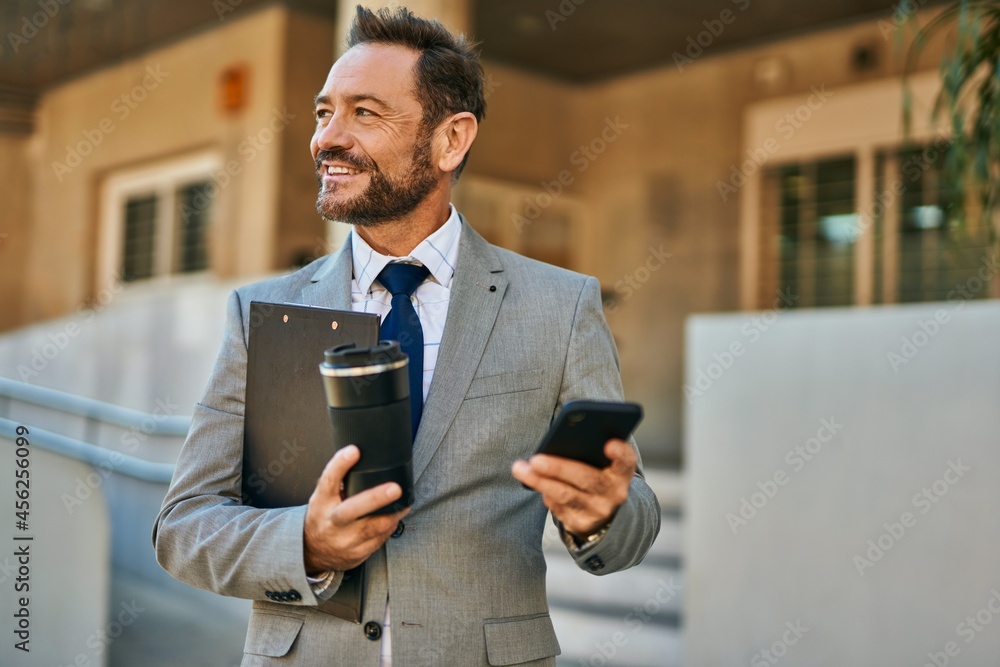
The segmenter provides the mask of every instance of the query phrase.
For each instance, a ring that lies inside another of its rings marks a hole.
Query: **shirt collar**
[[[367,293],[378,275],[387,264],[394,262],[419,263],[428,268],[432,278],[444,287],[449,288],[454,275],[462,226],[458,213],[454,206],[450,204],[450,216],[443,225],[426,238],[405,257],[388,256],[377,252],[352,228],[353,275],[361,292]]]

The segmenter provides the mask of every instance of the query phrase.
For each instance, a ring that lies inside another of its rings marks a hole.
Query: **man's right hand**
[[[342,497],[342,483],[347,473],[359,460],[360,452],[355,445],[340,449],[328,462],[308,502],[304,530],[304,555],[306,572],[311,576],[330,571],[344,571],[358,566],[383,545],[395,530],[401,518],[409,512],[410,507],[393,514],[367,517],[369,513],[398,500],[402,494],[401,486],[391,482],[371,488],[346,499]]]

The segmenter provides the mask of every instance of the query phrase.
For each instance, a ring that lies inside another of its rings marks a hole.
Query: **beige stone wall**
[[[681,71],[673,64],[592,86],[575,86],[494,63],[486,63],[489,108],[466,173],[536,189],[569,170],[574,182],[564,190],[586,209],[585,224],[572,238],[577,269],[598,276],[610,297],[608,316],[619,344],[627,396],[647,405],[647,418],[639,433],[654,457],[679,455],[681,434],[683,322],[690,313],[739,308],[739,196],[722,201],[716,186],[744,156],[744,125],[747,106],[767,98],[809,93],[811,86],[835,87],[867,80],[895,81],[894,35],[883,35],[876,20],[736,51],[717,53],[711,49]],[[98,195],[101,182],[119,169],[207,148],[218,150],[224,164],[233,161],[242,172],[219,192],[212,238],[213,268],[221,276],[251,275],[288,266],[294,259],[318,252],[325,228],[314,211],[315,179],[308,153],[312,95],[321,86],[333,58],[338,34],[331,21],[274,6],[228,17],[220,26],[56,87],[41,96],[27,177],[18,154],[28,145],[24,140],[5,138],[0,164],[5,189],[33,194],[14,205],[7,227],[15,230],[0,249],[5,259],[1,271],[24,286],[0,298],[8,307],[0,328],[71,312],[104,287],[96,278],[95,259],[99,233]],[[244,62],[250,69],[250,106],[237,118],[225,117],[217,108],[217,78],[224,66]],[[67,162],[67,146],[86,142],[97,131],[101,142],[68,173],[55,173],[53,162]],[[167,75],[126,115],[121,100],[157,68]],[[872,44],[880,64],[863,74],[851,69],[851,52],[857,44]],[[455,29],[469,23],[465,13],[451,11],[441,18]],[[932,49],[921,66],[931,67],[938,56]],[[602,149],[588,155],[583,146]],[[256,136],[259,149],[247,145]]]
[[[498,84],[489,100],[490,109],[470,161],[468,171],[540,188],[540,182],[555,179],[561,170],[570,169],[575,181],[565,191],[584,202],[589,212],[586,233],[578,237],[579,270],[596,275],[614,298],[607,315],[619,345],[626,395],[645,404],[648,413],[638,435],[650,457],[658,460],[679,458],[682,437],[684,322],[691,313],[739,310],[739,195],[722,200],[716,182],[728,180],[731,166],[744,160],[744,114],[749,105],[767,98],[801,94],[804,102],[814,85],[832,89],[865,81],[897,82],[900,70],[893,33],[879,19],[732,52],[715,54],[711,49],[683,69],[670,65],[592,86],[570,86],[493,64],[486,69]],[[879,63],[861,74],[852,68],[852,52],[858,45],[871,45]],[[939,39],[919,62],[919,70],[935,67],[940,51]],[[872,113],[899,114],[899,109],[880,109]],[[590,157],[580,148],[595,142]]]
[[[0,331],[11,328],[20,322],[20,314],[25,293],[24,289],[27,253],[32,216],[30,195],[32,184],[31,176],[26,166],[30,140],[28,136],[0,134],[0,216]]]
[[[659,452],[679,453],[682,438],[684,321],[692,313],[739,309],[739,195],[722,200],[716,183],[729,179],[731,166],[745,160],[744,113],[749,104],[770,97],[800,94],[804,103],[814,85],[830,90],[868,80],[898,81],[898,60],[893,58],[894,36],[884,38],[877,20],[713,57],[708,54],[681,71],[672,66],[616,80],[595,88],[587,96],[586,127],[578,129],[585,141],[587,128],[599,126],[601,118],[618,117],[630,127],[581,177],[580,190],[596,214],[589,243],[596,251],[595,272],[605,286],[616,290],[619,300],[609,318],[618,338],[627,393],[647,406],[647,419],[640,432]],[[861,75],[851,68],[852,50],[861,43],[874,46],[881,65]],[[788,73],[774,86],[756,82],[754,73],[776,63]],[[645,262],[660,247],[673,256],[643,284]],[[938,61],[933,48],[921,64],[925,67]],[[895,109],[872,109],[873,114],[900,114]],[[622,280],[628,275],[640,289],[632,289]]]
[[[466,168],[467,173],[500,179],[537,188],[541,182],[557,178],[560,171],[568,168],[576,126],[582,122],[585,91],[577,87],[488,61],[484,67],[487,78],[487,111]]]
[[[99,239],[98,194],[102,179],[120,169],[208,148],[217,150],[225,162],[236,161],[240,172],[215,198],[218,216],[210,237],[214,268],[222,275],[246,274],[271,269],[274,264],[274,222],[277,206],[280,141],[263,142],[262,130],[281,124],[273,120],[282,110],[282,77],[287,9],[273,7],[226,20],[221,26],[53,88],[41,97],[37,112],[37,130],[30,165],[35,181],[31,231],[27,246],[22,322],[31,322],[70,312],[106,286],[95,284],[95,257]],[[244,62],[250,69],[250,99],[248,107],[235,119],[219,111],[217,81],[223,67]],[[73,159],[68,146],[85,156]],[[256,147],[247,140],[257,138]]]

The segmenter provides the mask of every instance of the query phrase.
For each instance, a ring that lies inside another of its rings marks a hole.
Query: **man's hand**
[[[347,472],[359,461],[360,453],[356,446],[351,445],[338,451],[327,464],[309,500],[304,529],[304,560],[307,574],[313,575],[324,572],[348,570],[358,566],[383,545],[397,527],[399,520],[409,512],[409,507],[393,514],[368,517],[364,516],[399,499],[403,492],[397,483],[388,483],[377,486],[346,499],[342,497],[342,483]]]
[[[612,439],[605,444],[604,452],[612,464],[603,470],[571,459],[541,454],[533,456],[527,461],[519,460],[512,467],[513,476],[527,486],[541,493],[545,505],[568,533],[582,540],[609,523],[618,509],[627,500],[630,483],[636,471],[637,457],[632,447],[622,440]]]

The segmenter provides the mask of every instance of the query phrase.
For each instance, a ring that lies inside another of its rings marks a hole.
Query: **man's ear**
[[[439,169],[445,172],[453,172],[458,168],[476,137],[478,132],[478,122],[473,114],[469,112],[462,112],[453,115],[440,124],[436,133],[434,144],[435,150],[433,157]]]

